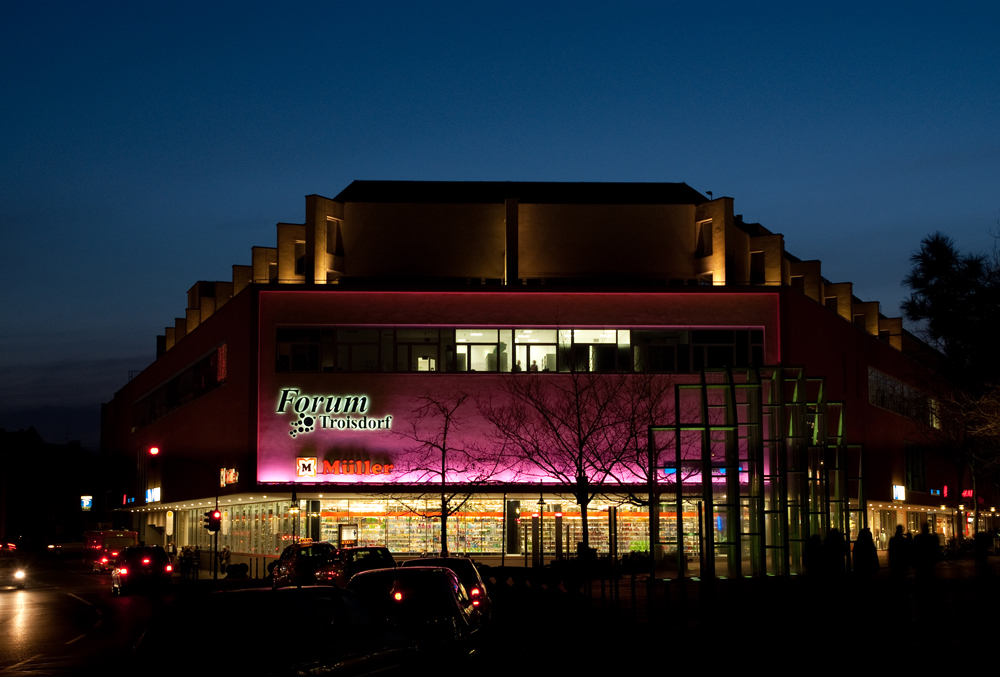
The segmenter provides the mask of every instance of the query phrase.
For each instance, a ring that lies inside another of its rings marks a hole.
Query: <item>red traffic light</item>
[[[150,455],[155,456],[159,454],[160,450],[158,446],[153,446],[149,447],[148,451]]]

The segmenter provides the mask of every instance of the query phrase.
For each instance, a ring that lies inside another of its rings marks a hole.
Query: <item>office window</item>
[[[309,371],[318,371],[320,367],[321,337],[321,329],[299,328],[278,328],[277,333],[277,359],[276,370],[280,372]]]
[[[474,371],[479,372],[510,372],[512,366],[510,355],[512,339],[510,330],[490,329],[454,329],[455,341],[455,371],[460,372]]]
[[[440,356],[440,329],[397,329],[396,334],[396,360],[395,365],[396,371],[409,372],[438,372]]]
[[[431,328],[283,327],[276,330],[276,372],[481,372],[491,373],[612,372],[691,373],[707,368],[763,366],[763,331],[758,329],[565,329],[520,327],[515,329],[490,327],[446,329]]]
[[[557,351],[557,331],[553,329],[515,329],[513,334],[515,349],[515,363],[511,371],[518,372],[552,372],[557,371],[556,357]]]

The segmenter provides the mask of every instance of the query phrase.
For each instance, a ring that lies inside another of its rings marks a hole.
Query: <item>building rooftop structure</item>
[[[251,266],[234,265],[231,281],[200,281],[190,288],[186,310],[159,338],[157,355],[171,348],[249,284],[337,285],[353,288],[423,289],[532,286],[593,288],[732,287],[788,286],[796,290],[897,349],[925,357],[932,351],[903,327],[901,319],[883,316],[878,302],[858,299],[850,281],[832,282],[824,276],[820,260],[802,260],[785,250],[784,236],[734,214],[732,197],[710,199],[684,183],[450,182],[440,181],[354,181],[334,198],[307,195],[304,223],[278,223],[276,247],[253,246]]]

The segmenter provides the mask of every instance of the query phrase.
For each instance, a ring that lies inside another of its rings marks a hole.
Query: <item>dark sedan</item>
[[[161,591],[169,588],[172,580],[172,566],[166,553],[161,546],[136,546],[124,549],[117,559],[112,574],[112,594],[120,595],[139,590],[154,590]]]
[[[408,567],[404,568],[371,570],[355,575],[348,584],[348,590],[356,592],[363,602],[392,626],[413,636],[422,651],[447,653],[455,657],[471,656],[476,649],[483,618],[455,573],[449,569],[441,567]]]
[[[478,608],[484,620],[488,622],[491,618],[492,603],[485,585],[477,568],[471,558],[465,557],[442,557],[438,558],[424,558],[406,561],[402,566],[407,567],[421,566],[426,567],[445,567],[456,573],[471,598],[473,606]]]

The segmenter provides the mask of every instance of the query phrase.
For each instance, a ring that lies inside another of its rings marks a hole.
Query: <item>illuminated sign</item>
[[[85,495],[81,497],[81,507],[83,511],[90,511],[92,507],[93,501],[93,496]]]
[[[148,503],[159,502],[161,494],[161,487],[154,487],[146,490],[146,502]]]
[[[930,489],[930,494],[933,496],[940,496],[942,492],[941,491],[940,489]]]
[[[166,513],[165,532],[166,536],[172,536],[174,532],[174,514],[172,510],[168,510]]]
[[[962,490],[961,495],[964,498],[971,498],[973,495],[973,491],[970,489],[965,489],[967,490]]]
[[[220,487],[224,487],[228,485],[236,484],[239,478],[239,474],[237,470],[233,469],[222,468],[220,471]]]
[[[321,462],[315,457],[296,457],[296,473],[298,477],[314,477],[319,474],[324,475],[390,475],[394,470],[394,464],[382,463],[374,463],[369,459],[337,459],[333,460],[325,459]]]
[[[905,485],[892,485],[892,492],[893,500],[905,501]]]
[[[370,417],[364,414],[368,409],[368,397],[357,395],[306,395],[296,388],[285,388],[280,391],[280,396],[275,412],[279,414],[291,413],[297,416],[288,424],[293,428],[288,434],[293,438],[313,432],[318,429],[363,431],[387,430],[391,429],[392,415],[379,418]]]

